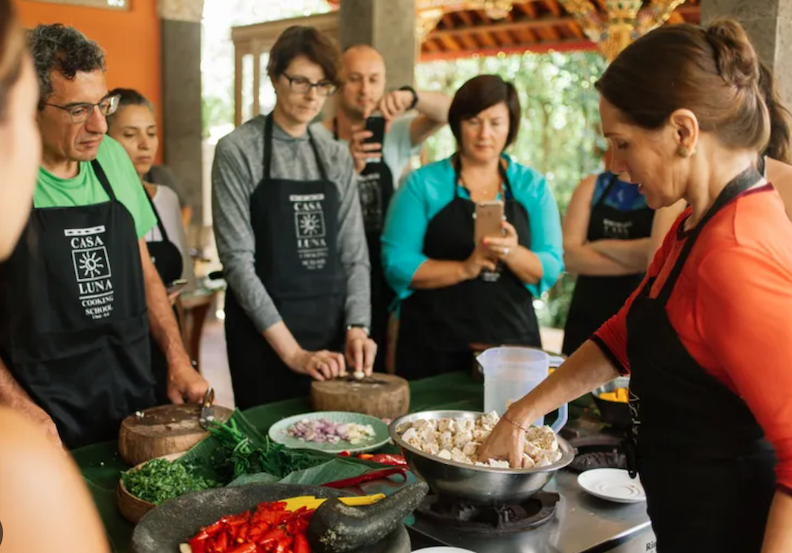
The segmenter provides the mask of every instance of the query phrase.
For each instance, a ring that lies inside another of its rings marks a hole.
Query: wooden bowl
[[[151,408],[142,412],[143,416],[131,415],[122,422],[119,434],[118,448],[122,459],[130,466],[136,466],[151,459],[186,451],[210,434],[201,427],[198,420],[202,406],[194,404],[183,405],[168,405]],[[213,406],[216,422],[226,422],[234,411],[220,406]]]
[[[124,517],[131,522],[135,524],[147,513],[158,505],[140,499],[129,492],[125,486],[123,477],[121,477],[117,486],[117,501],[119,509]],[[172,461],[177,459],[183,455],[183,452],[161,456],[160,458]],[[147,462],[146,461],[137,465],[129,470],[137,470]]]

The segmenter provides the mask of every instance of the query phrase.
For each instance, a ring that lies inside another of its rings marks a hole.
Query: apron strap
[[[95,159],[90,162],[95,174],[100,182],[101,185],[111,201],[117,201],[116,196],[111,186],[107,177],[98,160]]]
[[[611,176],[607,185],[603,193],[597,201],[592,207],[592,210],[601,205],[608,196],[618,180],[618,175],[611,173]]]
[[[754,167],[750,167],[734,178],[722,191],[702,219],[691,232],[657,298],[662,305],[666,304],[683,269],[686,261],[697,239],[708,222],[722,209],[737,197],[757,184],[763,178]]]
[[[265,180],[270,180],[272,153],[273,129],[273,117],[272,112],[266,116],[265,122],[264,145],[264,172],[263,176]],[[307,129],[310,144],[315,156],[321,180],[328,181],[326,170],[319,153],[313,135],[309,129]]]
[[[156,217],[157,221],[157,225],[160,231],[163,241],[170,242],[167,232],[152,198],[148,194],[144,186],[144,192],[147,199]]]

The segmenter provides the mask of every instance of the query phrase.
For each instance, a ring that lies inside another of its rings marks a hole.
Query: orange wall
[[[61,23],[78,29],[101,46],[106,54],[106,76],[109,89],[120,87],[137,89],[157,106],[157,116],[162,138],[161,95],[161,52],[160,23],[156,9],[157,0],[132,0],[129,11],[82,7],[38,1],[15,0],[22,24],[27,27],[33,27],[39,24]]]

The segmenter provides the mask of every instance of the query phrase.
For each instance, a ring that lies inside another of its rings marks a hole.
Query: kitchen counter
[[[456,531],[449,535],[446,542],[481,553],[524,553],[545,552],[573,553],[603,551],[653,552],[653,538],[643,504],[622,506],[591,497],[577,486],[575,473],[562,471],[544,490],[560,492],[561,497],[554,520],[534,530],[505,537],[476,538]],[[133,525],[121,517],[116,504],[115,490],[121,472],[129,468],[119,459],[116,443],[108,442],[80,448],[72,453],[95,500],[114,553],[128,553]],[[410,383],[411,395],[410,412],[440,409],[481,410],[483,406],[483,383],[461,373],[453,373]],[[312,411],[307,397],[260,406],[244,411],[245,417],[264,433],[277,421],[290,416]],[[365,493],[392,492],[405,484],[394,479],[365,484]],[[443,542],[425,540],[420,523],[408,521],[415,549]],[[638,535],[630,549],[612,549],[617,543]],[[570,404],[570,419],[574,421],[582,410]],[[396,452],[395,446],[387,446],[381,451]],[[414,481],[414,476],[409,474],[410,481]],[[636,545],[642,539],[640,548]]]

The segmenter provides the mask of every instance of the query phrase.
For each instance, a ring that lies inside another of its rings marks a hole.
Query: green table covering
[[[130,550],[130,539],[134,525],[125,520],[121,515],[116,503],[116,488],[121,472],[130,468],[120,459],[115,442],[104,442],[76,449],[72,453],[92,494],[105,527],[113,552],[126,553]],[[410,412],[438,409],[483,410],[483,383],[472,379],[467,373],[451,373],[410,383],[411,398]],[[283,418],[312,411],[308,398],[300,398],[260,406],[244,411],[244,416],[265,434],[271,425]]]

